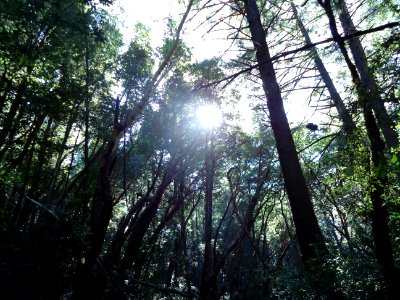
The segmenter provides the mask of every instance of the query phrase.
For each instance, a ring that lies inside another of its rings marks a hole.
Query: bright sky
[[[115,5],[111,9],[114,15],[116,15],[123,24],[122,32],[126,43],[130,41],[134,34],[135,23],[139,22],[150,28],[153,47],[161,46],[164,32],[166,28],[165,21],[170,16],[179,22],[181,14],[184,12],[185,8],[184,4],[179,4],[179,0],[117,0]],[[192,52],[194,60],[199,61],[209,58],[218,57],[226,51],[232,43],[224,37],[218,36],[219,32],[204,35],[206,30],[204,27],[193,30],[198,25],[192,22],[186,25],[182,37],[187,45],[192,48]],[[296,123],[304,121],[306,115],[311,116],[312,112],[305,113],[307,106],[305,96],[298,94],[291,102],[285,105],[289,121]],[[232,110],[241,112],[241,126],[246,131],[250,131],[254,126],[252,122],[252,113],[250,101],[247,97],[245,89],[241,93],[242,99]],[[228,55],[234,58],[234,53],[230,52]],[[196,21],[199,23],[199,16]],[[224,110],[228,109],[225,106]]]
[[[152,39],[154,45],[159,46],[158,41],[162,41],[163,31],[165,28],[164,19],[175,12],[176,12],[177,8],[173,1],[159,0],[148,0],[144,1],[138,0],[117,0],[111,9],[123,24],[122,32],[124,36],[125,41],[129,42],[134,35],[135,24],[139,22],[152,29]]]

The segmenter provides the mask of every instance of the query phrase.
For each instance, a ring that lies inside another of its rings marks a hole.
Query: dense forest
[[[152,39],[155,30],[139,23],[129,30],[133,35],[126,41],[119,17],[112,11],[120,2],[111,0],[0,0],[0,298],[8,299],[400,299],[400,21],[400,2],[393,0],[170,0],[178,9],[177,14],[159,21],[158,26],[164,36],[155,47]],[[201,61],[193,53],[213,47],[212,36],[226,42],[226,51]],[[287,112],[291,109],[312,112],[299,121],[289,120]],[[205,42],[190,44],[192,34],[201,30]],[[243,125],[244,106],[251,114],[250,129]],[[140,1],[132,1],[135,10],[141,11]]]

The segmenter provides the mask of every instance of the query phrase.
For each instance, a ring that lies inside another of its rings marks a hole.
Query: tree
[[[398,136],[394,129],[394,125],[389,116],[384,105],[384,102],[380,95],[378,87],[372,71],[368,65],[367,58],[362,45],[358,37],[356,37],[349,40],[348,42],[351,53],[361,81],[364,86],[368,87],[368,95],[366,96],[371,102],[371,106],[374,112],[375,117],[385,138],[388,147],[396,149],[399,145]],[[344,0],[341,0],[337,2],[340,11],[339,18],[340,22],[345,34],[349,35],[355,32],[356,30],[350,14]]]
[[[316,218],[307,185],[303,175],[283,105],[274,69],[269,52],[262,23],[256,1],[250,0],[244,2],[248,22],[259,66],[260,75],[263,82],[263,87],[267,100],[267,104],[271,121],[271,125],[276,142],[278,153],[286,188],[292,211],[294,223],[296,227],[296,232],[299,242],[303,260],[307,268],[310,268],[313,263],[322,269],[324,263],[326,263],[325,257],[328,253],[323,237]],[[329,293],[329,287],[324,291]],[[327,269],[326,274],[331,273]]]
[[[384,156],[384,143],[380,137],[379,130],[377,123],[379,116],[374,117],[373,113],[374,103],[371,99],[372,95],[369,91],[374,88],[363,82],[355,66],[350,59],[344,44],[344,41],[340,39],[337,29],[330,0],[325,1],[319,0],[318,2],[324,9],[329,20],[330,29],[335,40],[336,41],[350,71],[352,79],[356,89],[359,103],[363,112],[365,128],[370,142],[371,162],[371,169],[370,180],[371,188],[369,192],[373,207],[372,210],[372,227],[376,250],[377,259],[381,266],[386,283],[388,287],[389,297],[395,299],[400,295],[400,291],[396,283],[396,278],[398,278],[398,269],[396,268],[392,252],[390,233],[388,225],[388,212],[385,204],[384,193],[387,180],[387,174],[375,171],[381,168],[386,169],[386,160]]]
[[[152,47],[152,29],[139,24],[132,28],[134,39],[123,45],[118,20],[106,11],[113,1],[37,1],[7,0],[0,3],[0,267],[0,289],[14,298],[33,298],[200,299],[332,298],[371,299],[396,298],[399,252],[398,156],[373,105],[386,111],[389,131],[397,135],[398,93],[398,9],[393,1],[365,1],[348,7],[341,1],[306,2],[300,7],[289,1],[186,1],[186,10],[179,16],[166,17],[164,38],[156,49]],[[204,32],[204,46],[211,48],[213,38],[227,38],[227,51],[201,61],[194,55],[203,45],[187,46],[196,37],[195,30]],[[220,110],[222,122],[207,122],[199,112],[207,111],[209,119],[215,118],[215,108]],[[303,120],[292,119],[291,111],[300,112],[304,107],[308,111]],[[342,20],[346,28],[342,34],[337,24]],[[360,76],[367,69],[369,80]],[[358,39],[358,49],[351,46]]]
[[[327,88],[333,103],[343,124],[343,128],[344,132],[348,134],[352,134],[355,130],[356,126],[348,110],[345,105],[343,100],[337,90],[327,70],[316,49],[312,48],[310,51],[315,64]],[[313,44],[306,29],[298,14],[297,10],[295,5],[291,1],[291,7],[299,28],[304,38],[306,45]]]

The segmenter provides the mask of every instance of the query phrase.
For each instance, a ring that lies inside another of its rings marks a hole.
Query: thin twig
[[[342,37],[336,38],[330,38],[317,42],[305,45],[305,46],[291,50],[283,52],[272,57],[268,60],[253,65],[224,78],[210,83],[197,86],[193,90],[194,92],[203,89],[218,85],[224,82],[229,82],[223,86],[224,88],[235,79],[242,74],[249,72],[256,68],[269,62],[272,62],[292,54],[308,50],[315,47],[319,45],[326,44],[332,42],[345,41],[356,37],[375,32],[384,30],[390,28],[400,26],[400,22],[391,22],[380,26],[365,30],[357,31],[351,34]]]

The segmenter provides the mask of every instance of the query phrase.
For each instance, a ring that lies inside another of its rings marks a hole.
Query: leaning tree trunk
[[[384,144],[379,132],[379,128],[372,111],[373,107],[373,102],[368,98],[373,96],[369,91],[369,86],[365,86],[355,66],[352,62],[345,46],[344,40],[340,36],[338,32],[330,0],[318,0],[318,2],[324,10],[329,20],[329,24],[332,35],[340,50],[344,58],[350,72],[353,83],[356,87],[359,104],[362,108],[363,112],[364,122],[370,144],[371,161],[370,166],[371,171],[370,176],[370,188],[369,193],[372,203],[372,229],[374,240],[377,260],[381,267],[383,275],[388,291],[389,299],[400,299],[400,288],[399,271],[396,267],[392,252],[390,232],[388,225],[388,213],[384,198],[385,186],[387,183],[387,174],[384,172],[387,170],[386,159],[384,155]]]
[[[57,151],[57,157],[55,165],[52,173],[51,182],[47,192],[46,200],[44,200],[48,203],[56,204],[55,203],[57,202],[52,199],[55,187],[57,182],[57,178],[63,162],[64,158],[63,159],[65,149],[67,149],[67,143],[76,118],[76,113],[78,105],[75,105],[72,115],[70,116],[65,129],[63,139]]]
[[[113,198],[111,180],[110,176],[113,166],[113,155],[126,129],[130,128],[142,112],[148,105],[152,94],[154,90],[160,82],[160,80],[168,67],[179,44],[182,30],[193,4],[194,0],[190,0],[180,22],[171,48],[162,61],[148,84],[140,101],[128,114],[126,118],[122,123],[118,122],[118,114],[116,109],[116,116],[113,129],[109,140],[103,149],[101,165],[97,178],[96,186],[90,214],[90,226],[92,234],[89,243],[89,249],[87,254],[85,263],[78,276],[76,298],[81,298],[89,296],[91,287],[89,285],[91,274],[94,266],[101,252],[109,223],[111,219],[113,208]]]
[[[185,186],[179,185],[179,187],[175,180],[174,184],[174,188],[179,190],[178,192],[174,192],[174,196],[171,204],[167,208],[165,213],[163,217],[156,228],[153,230],[151,235],[145,243],[146,244],[143,250],[140,254],[135,261],[135,265],[134,272],[136,278],[140,278],[140,275],[142,271],[142,268],[150,252],[150,248],[154,246],[156,243],[160,234],[164,229],[169,222],[174,218],[177,213],[184,205],[184,201],[186,197],[184,190]],[[182,247],[176,248],[180,250],[178,252],[174,251],[175,256],[173,259],[178,262]],[[180,172],[179,177],[184,176],[184,172]],[[175,268],[174,271],[180,273]],[[179,277],[178,275],[175,277]],[[176,265],[179,266],[179,264]]]
[[[156,214],[164,193],[177,174],[177,171],[174,162],[171,161],[170,165],[167,169],[157,190],[151,198],[147,207],[140,216],[133,229],[129,237],[124,257],[121,263],[121,270],[125,271],[130,267],[137,258],[141,246],[142,246],[145,235],[148,229]]]
[[[329,93],[332,101],[343,124],[343,129],[346,134],[351,134],[356,130],[356,126],[350,114],[345,105],[343,100],[337,90],[323,62],[318,53],[316,48],[311,48],[310,52],[317,68],[323,81],[324,82]],[[291,1],[292,10],[302,35],[303,35],[306,45],[311,45],[312,42],[308,33],[303,23],[298,14],[296,6]]]
[[[210,273],[211,282],[217,287],[217,279],[219,274],[230,254],[241,246],[246,236],[249,240],[255,252],[260,259],[262,257],[252,240],[251,232],[256,218],[254,214],[257,205],[262,196],[262,191],[269,174],[269,169],[263,171],[260,164],[257,179],[257,187],[247,206],[244,219],[242,219],[238,213],[236,201],[236,197],[238,196],[240,187],[240,180],[237,180],[235,184],[231,183],[232,179],[228,171],[228,180],[231,186],[231,197],[229,201],[229,206],[232,205],[232,209],[238,220],[241,226],[241,230],[238,231],[235,237],[228,247],[218,256],[215,255],[216,251],[215,250],[216,245],[214,241],[214,257],[212,269]],[[218,239],[217,233],[214,240]],[[216,293],[216,297],[218,300],[218,294]]]
[[[361,80],[364,86],[367,87],[369,104],[373,110],[386,142],[387,146],[395,148],[399,147],[399,139],[394,127],[394,125],[390,118],[384,105],[384,101],[379,93],[378,85],[373,75],[373,71],[369,68],[367,58],[361,43],[359,37],[355,37],[348,40],[348,44]],[[355,33],[357,31],[355,27],[348,9],[344,0],[338,0],[340,12],[339,17],[340,22],[345,34],[348,35]]]
[[[289,200],[299,242],[303,261],[308,269],[315,267],[313,270],[324,273],[324,275],[319,274],[315,276],[313,284],[315,288],[322,289],[325,294],[333,294],[333,289],[329,290],[332,286],[334,282],[334,273],[329,270],[324,266],[328,252],[326,245],[316,217],[308,188],[301,167],[285,112],[280,90],[276,77],[269,50],[263,25],[260,18],[260,14],[255,0],[244,0],[246,16],[248,21],[252,39],[254,46],[264,91],[267,99],[267,105],[270,117],[272,130],[274,134],[280,163],[283,175],[285,186]]]
[[[142,99],[134,109],[130,111],[123,123],[121,124],[116,120],[112,134],[110,139],[106,145],[103,154],[102,166],[99,171],[96,189],[91,210],[91,224],[92,236],[90,249],[87,262],[88,265],[93,264],[95,260],[100,253],[109,222],[111,218],[113,205],[112,204],[113,200],[111,186],[110,174],[112,169],[113,153],[123,135],[124,130],[129,129],[148,104],[152,93],[159,82],[161,77],[171,60],[180,41],[180,35],[194,0],[190,0],[188,4],[185,12],[178,27],[176,35],[171,48],[161,63],[147,86]]]

